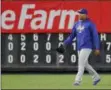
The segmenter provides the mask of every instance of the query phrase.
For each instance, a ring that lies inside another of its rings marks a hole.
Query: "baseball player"
[[[100,43],[96,27],[94,23],[88,18],[88,12],[87,10],[83,8],[84,9],[81,9],[77,11],[79,14],[79,20],[75,23],[73,27],[72,32],[69,36],[64,42],[63,45],[62,45],[56,49],[58,51],[56,52],[63,53],[64,53],[65,49],[66,46],[72,43],[72,41],[76,36],[77,40],[77,44],[78,58],[78,72],[75,78],[74,86],[75,85],[77,86],[80,85],[85,68],[89,73],[91,76],[92,74],[93,84],[93,85],[97,85],[97,84],[100,80],[100,76],[98,74],[92,67],[88,62],[88,58],[92,51],[93,50],[95,50],[95,55],[99,55],[100,53]]]

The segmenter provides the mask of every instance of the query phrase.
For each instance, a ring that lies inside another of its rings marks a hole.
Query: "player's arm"
[[[97,29],[95,25],[96,24],[91,23],[90,28],[91,26],[92,35],[93,43],[95,47],[95,54],[98,55],[100,54],[100,42],[98,34]]]
[[[72,40],[75,38],[76,34],[76,30],[75,25],[74,26],[71,33],[64,42],[64,44],[65,46],[71,44],[72,44]]]
[[[64,40],[63,46],[62,44],[59,48],[55,49],[58,51],[56,52],[63,53],[65,52],[65,48],[68,44],[72,44],[72,40],[75,38],[76,34],[76,30],[75,25],[74,26],[71,33],[65,41]]]

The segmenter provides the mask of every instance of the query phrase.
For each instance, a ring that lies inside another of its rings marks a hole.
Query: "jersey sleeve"
[[[91,29],[92,37],[93,43],[95,47],[95,49],[100,49],[100,42],[98,34],[97,29],[94,23],[91,23],[90,27]]]
[[[76,30],[75,26],[77,25],[74,25],[74,26],[71,33],[64,42],[64,45],[67,45],[72,44],[72,40],[75,38],[76,34]]]

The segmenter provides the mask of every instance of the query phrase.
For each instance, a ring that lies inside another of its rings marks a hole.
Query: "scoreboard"
[[[2,54],[2,70],[4,71],[9,70],[14,71],[18,70],[22,71],[27,70],[27,71],[40,70],[58,70],[73,71],[77,70],[77,62],[78,60],[76,48],[76,37],[73,41],[72,45],[70,45],[66,48],[66,52],[64,54],[60,54],[55,51],[56,48],[62,44],[69,34],[60,33],[56,34],[46,33],[48,34],[33,33],[35,34],[2,34]],[[95,56],[92,51],[92,53],[90,56],[89,61],[92,66],[98,70],[104,71],[103,70],[111,71],[111,34],[107,34],[103,33],[98,36],[100,36],[101,44],[101,52],[100,56]]]

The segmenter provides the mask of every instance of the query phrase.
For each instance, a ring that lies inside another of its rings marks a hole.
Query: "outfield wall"
[[[78,64],[77,58],[78,60],[76,49],[76,39],[74,39],[72,45],[68,47],[67,48],[65,53],[63,54],[59,54],[54,50],[59,46],[60,46],[70,33],[73,26],[78,19],[78,14],[79,13],[75,12],[81,8],[86,8],[88,11],[89,18],[96,24],[98,31],[101,43],[101,52],[100,56],[95,56],[92,51],[92,53],[90,56],[89,61],[92,66],[97,70],[104,71],[111,71],[111,11],[110,13],[111,5],[111,0],[52,0],[20,0],[2,0],[2,26],[1,24],[2,31],[1,29],[2,35],[1,34],[2,41],[1,45],[2,47],[1,54],[2,58],[1,56],[2,71],[77,71],[77,62]]]

